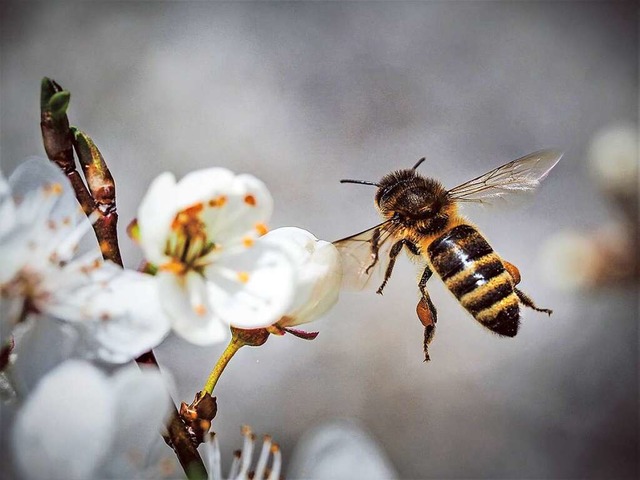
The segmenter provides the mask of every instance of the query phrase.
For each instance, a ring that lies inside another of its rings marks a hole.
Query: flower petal
[[[314,235],[307,231],[296,227],[284,227],[272,231],[263,236],[258,242],[273,243],[279,245],[287,251],[294,263],[297,275],[297,285],[294,303],[286,313],[285,318],[279,324],[283,326],[292,326],[313,321],[332,307],[337,301],[341,282],[342,272],[339,253],[335,247],[329,242],[318,240]]]
[[[107,261],[102,270],[115,270],[113,277],[106,287],[95,294],[89,300],[91,304],[81,308],[96,309],[105,313],[84,324],[87,334],[85,339],[87,347],[85,351],[89,358],[97,357],[105,361],[116,363],[124,363],[155,347],[163,341],[170,329],[170,321],[161,307],[156,278],[137,272],[121,269]]]
[[[109,379],[116,401],[116,414],[117,422],[114,442],[107,461],[102,465],[100,478],[152,478],[141,475],[153,446],[159,438],[158,432],[162,430],[171,406],[171,402],[163,376],[156,368],[149,367],[141,369],[134,365],[122,369]]]
[[[34,389],[40,380],[42,378],[73,354],[79,336],[77,331],[71,326],[45,315],[31,315],[28,324],[20,326],[18,333],[16,334],[15,361],[10,367],[11,377],[15,389],[21,396],[25,396]]]
[[[223,195],[229,195],[232,191],[232,187],[235,175],[228,169],[216,167],[198,170],[191,172],[183,177],[178,183],[176,190],[176,202],[179,210],[185,209],[198,203],[205,202]]]
[[[69,181],[60,168],[48,160],[37,157],[30,157],[18,166],[9,179],[12,195],[16,198],[25,199],[38,191],[46,190],[54,199],[48,218],[56,222],[61,222],[65,217],[78,212],[80,207],[75,197],[75,193]]]
[[[140,234],[140,245],[147,260],[157,265],[164,263],[168,258],[165,254],[166,242],[170,232],[171,224],[179,210],[176,199],[176,184],[175,177],[169,172],[165,172],[157,177],[151,184],[139,207],[137,220]]]
[[[210,300],[220,318],[225,322],[236,327],[248,329],[266,327],[278,321],[291,305],[296,284],[295,270],[287,252],[274,243],[263,242],[236,254],[223,255],[206,272]]]
[[[95,469],[108,453],[114,436],[115,419],[115,402],[107,380],[96,368],[87,363],[71,360],[61,365],[44,378],[17,414],[13,431],[13,448],[17,466],[25,478],[46,479],[80,479],[92,478]]]
[[[233,180],[232,191],[228,199],[228,214],[220,218],[218,222],[211,224],[209,233],[216,242],[225,246],[241,243],[244,238],[257,238],[262,234],[266,224],[270,218],[273,210],[273,199],[265,184],[254,176],[247,174],[237,175]]]
[[[173,330],[187,341],[197,345],[208,345],[224,341],[230,334],[228,327],[221,322],[217,312],[212,308],[205,280],[202,276],[194,272],[189,272],[184,276],[178,276],[168,273],[160,272],[157,277],[160,298],[165,311],[171,319]]]

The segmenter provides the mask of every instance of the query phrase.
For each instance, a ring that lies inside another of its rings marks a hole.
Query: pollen
[[[245,272],[237,272],[237,276],[238,280],[242,283],[246,283],[248,282],[250,277],[249,273]]]
[[[263,223],[257,223],[255,226],[256,231],[257,231],[260,236],[265,235],[268,231],[268,227]]]
[[[223,195],[222,195],[210,200],[209,199],[208,205],[213,208],[220,207],[224,206],[227,202],[227,197]]]
[[[184,273],[185,269],[184,265],[180,262],[176,261],[170,261],[158,267],[160,268],[158,269],[162,271],[167,271],[178,275]]]
[[[257,202],[255,197],[256,196],[249,194],[244,197],[244,201],[247,205],[252,206],[256,206]]]
[[[203,304],[199,304],[194,306],[194,311],[197,315],[202,316],[206,314],[206,308]]]
[[[244,237],[242,241],[243,245],[247,248],[252,247],[255,242],[256,241],[252,238],[247,236],[248,237]]]
[[[45,193],[55,195],[59,195],[62,193],[63,189],[62,185],[59,183],[55,183],[47,185],[44,188]]]

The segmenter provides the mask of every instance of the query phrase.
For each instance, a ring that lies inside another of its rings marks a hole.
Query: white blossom
[[[224,168],[210,168],[189,173],[178,183],[170,172],[162,174],[152,183],[140,206],[138,214],[139,240],[146,259],[156,267],[162,305],[172,318],[173,328],[182,337],[195,344],[208,344],[223,340],[227,337],[229,324],[239,328],[261,328],[271,325],[280,319],[292,303],[297,273],[287,252],[274,242],[263,242],[258,238],[267,232],[266,224],[272,212],[272,199],[264,183],[250,175],[235,175]]]
[[[16,325],[27,320],[69,322],[81,333],[86,355],[113,362],[125,362],[156,346],[167,335],[169,328],[168,319],[160,308],[154,279],[148,275],[123,269],[113,263],[103,260],[89,222],[79,209],[69,182],[57,167],[42,159],[30,159],[22,164],[9,179],[9,183],[0,175],[0,312],[0,345],[4,346],[14,332]],[[85,249],[81,251],[81,241],[86,242]]]

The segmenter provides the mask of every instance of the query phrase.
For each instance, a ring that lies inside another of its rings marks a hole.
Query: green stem
[[[240,348],[246,344],[234,334],[231,339],[231,340],[215,365],[203,389],[206,393],[212,394],[214,388],[220,376],[231,359]]]

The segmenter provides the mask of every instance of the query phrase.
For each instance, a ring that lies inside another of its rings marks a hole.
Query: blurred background
[[[264,347],[240,351],[217,386],[219,412],[214,424],[226,455],[239,446],[239,425],[246,423],[281,442],[286,462],[303,432],[336,417],[355,419],[379,441],[401,478],[635,478],[638,474],[638,287],[632,280],[600,285],[596,279],[571,289],[564,284],[563,253],[573,251],[571,240],[559,250],[547,243],[568,228],[578,240],[591,238],[605,226],[623,220],[622,207],[603,194],[590,160],[591,144],[600,132],[621,125],[637,136],[638,96],[638,10],[635,2],[213,3],[104,2],[42,3],[3,1],[0,5],[0,155],[6,175],[28,155],[44,155],[39,128],[39,83],[46,74],[71,92],[70,120],[94,138],[115,176],[124,263],[135,269],[142,257],[124,232],[151,180],[166,169],[180,177],[193,169],[216,165],[258,176],[269,186],[277,206],[270,226],[298,225],[332,241],[377,224],[372,187],[338,184],[340,178],[378,179],[392,169],[409,167],[426,155],[421,171],[451,187],[515,158],[542,148],[559,148],[566,153],[533,200],[515,208],[465,209],[500,254],[520,268],[523,288],[540,306],[554,309],[553,317],[527,310],[517,338],[501,339],[476,324],[435,277],[429,289],[440,314],[429,365],[422,362],[422,328],[414,313],[418,295],[414,267],[403,258],[383,295],[344,293],[334,311],[308,328],[322,332],[313,343],[288,336],[270,339]],[[160,364],[175,376],[175,400],[191,401],[224,347],[197,348],[171,336],[157,351]],[[617,172],[637,189],[637,157],[630,164],[599,162],[604,171]],[[626,263],[634,265],[635,243],[619,249]]]

